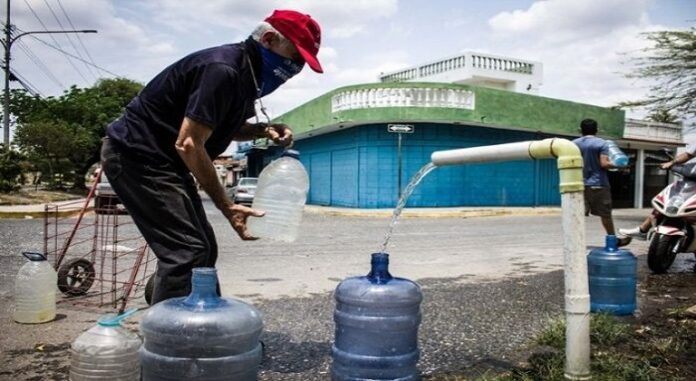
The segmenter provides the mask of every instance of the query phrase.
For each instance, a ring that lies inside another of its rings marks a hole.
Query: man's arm
[[[695,155],[689,152],[685,151],[679,154],[671,161],[662,164],[661,167],[663,169],[669,169],[675,164],[679,164],[684,163],[695,157]]]
[[[205,143],[212,133],[211,128],[186,117],[183,122],[175,146],[177,152],[188,168],[196,178],[203,189],[211,198],[216,206],[230,222],[232,226],[242,239],[253,239],[248,232],[246,226],[246,220],[249,215],[258,217],[263,216],[263,212],[258,212],[244,206],[235,204],[227,197],[222,186],[219,181],[211,159],[205,149]]]
[[[600,154],[600,167],[606,170],[609,169],[615,168],[608,156],[609,155],[604,154]]]
[[[287,125],[283,124],[251,123],[245,123],[233,136],[234,141],[245,141],[264,138],[267,138],[282,146],[291,146],[293,141],[293,132]]]

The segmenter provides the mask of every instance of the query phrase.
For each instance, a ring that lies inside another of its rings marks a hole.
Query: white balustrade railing
[[[467,109],[474,110],[475,98],[473,91],[461,89],[433,88],[371,88],[369,89],[359,89],[343,91],[334,95],[331,100],[331,112],[335,112],[356,109],[387,107],[433,107]]]
[[[430,76],[467,67],[483,70],[501,71],[532,75],[534,72],[534,63],[513,59],[490,56],[479,54],[467,54],[450,58],[431,63],[426,64],[393,73],[382,75],[379,79],[383,82],[398,82],[407,81]]]

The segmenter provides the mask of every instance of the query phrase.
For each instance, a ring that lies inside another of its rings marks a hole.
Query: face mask
[[[259,98],[269,94],[276,90],[282,84],[302,70],[304,63],[299,63],[275,53],[259,44],[262,60],[261,80],[260,83]]]

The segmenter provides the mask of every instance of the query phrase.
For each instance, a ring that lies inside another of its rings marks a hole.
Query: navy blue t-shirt
[[[225,150],[232,140],[233,135],[255,111],[254,106],[256,91],[245,54],[249,54],[257,74],[260,61],[255,41],[249,39],[245,42],[214,47],[193,53],[169,66],[149,82],[142,90],[126,107],[124,114],[107,127],[107,135],[125,151],[157,161],[172,163],[181,169],[186,167],[174,148],[183,119],[187,117],[210,127],[213,131],[206,144],[206,150],[213,159]]]
[[[601,167],[600,162],[600,154],[608,155],[608,149],[605,140],[592,135],[588,135],[572,140],[580,149],[583,159],[584,164],[583,166],[584,186],[594,186],[609,187],[609,182],[606,170]]]

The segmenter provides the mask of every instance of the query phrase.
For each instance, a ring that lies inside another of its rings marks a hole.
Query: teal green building
[[[601,136],[620,140],[624,127],[624,111],[503,90],[451,83],[403,82],[365,84],[338,88],[290,111],[275,120],[292,126],[296,137],[295,148],[301,152],[301,159],[310,176],[309,204],[362,208],[389,208],[395,205],[400,193],[414,174],[430,160],[431,153],[438,150],[488,145],[553,137],[576,138],[579,134],[579,123],[584,117],[598,120]],[[407,207],[496,206],[538,206],[559,204],[558,176],[554,160],[542,160],[481,164],[437,169],[425,178],[409,200]],[[258,173],[277,153],[273,148],[253,149],[248,153],[250,175]],[[407,125],[410,133],[389,132],[388,126]]]

